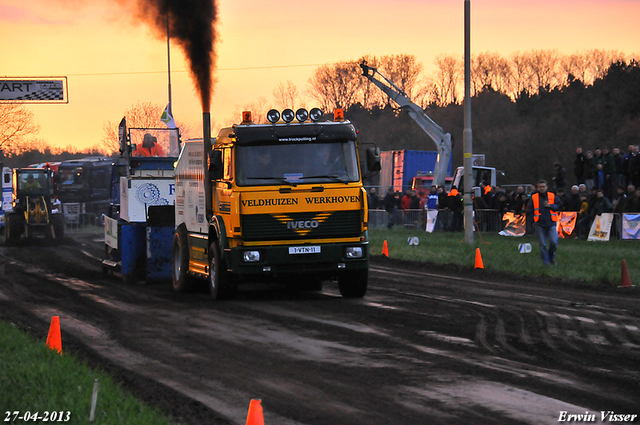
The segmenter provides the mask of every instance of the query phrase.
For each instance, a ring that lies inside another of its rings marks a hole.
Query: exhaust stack
[[[204,177],[204,183],[206,216],[207,222],[210,222],[213,215],[211,198],[212,200],[212,191],[210,173],[209,174],[210,168],[210,153],[212,149],[211,138],[211,121],[209,112],[203,112],[203,141],[204,147],[203,151]]]

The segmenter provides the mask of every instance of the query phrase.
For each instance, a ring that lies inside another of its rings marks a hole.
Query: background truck
[[[14,244],[23,237],[29,239],[35,236],[42,236],[52,240],[63,240],[65,226],[64,217],[59,208],[59,203],[54,197],[52,171],[47,167],[43,168],[30,168],[14,169],[12,177],[13,188],[12,195],[13,210],[5,215],[5,243],[9,245]]]
[[[57,195],[62,204],[62,208],[67,224],[102,223],[103,215],[107,215],[110,199],[110,184],[115,160],[107,157],[85,157],[87,158],[63,161],[58,165],[56,181]]]
[[[497,170],[492,167],[474,166],[472,171],[473,181],[472,185],[475,196],[481,196],[480,188],[482,183],[488,184],[492,187],[495,187],[497,183]],[[463,187],[464,183],[464,167],[458,167],[454,175],[452,184],[458,188]]]
[[[381,151],[380,192],[383,196],[391,186],[396,191],[404,192],[407,189],[411,188],[416,190],[424,188],[428,191],[434,180],[434,172],[438,157],[438,153],[434,151],[402,150]],[[446,175],[451,183],[451,159],[448,164]],[[445,186],[448,180],[445,177]]]
[[[367,194],[363,187],[355,128],[349,121],[345,121],[342,110],[335,110],[334,121],[320,121],[323,115],[319,109],[315,108],[308,112],[302,108],[294,113],[290,108],[281,113],[273,109],[267,114],[269,124],[252,124],[250,112],[244,112],[242,123],[220,131],[213,144],[210,139],[208,114],[203,114],[204,140],[186,143],[176,166],[176,226],[173,245],[173,287],[178,292],[189,290],[195,277],[207,279],[212,298],[229,298],[235,296],[238,284],[256,279],[267,281],[275,279],[301,289],[320,289],[324,280],[337,278],[339,290],[344,297],[363,297],[367,291],[369,260]],[[379,171],[379,149],[370,147],[366,151],[368,170]]]
[[[144,128],[127,128],[124,118],[120,125],[120,148],[122,155],[113,165],[110,178],[111,196],[108,214],[105,218],[105,258],[102,262],[103,270],[120,273],[125,283],[141,280],[171,280],[171,254],[174,226],[175,179],[174,166],[179,154],[181,143],[178,129]],[[137,147],[141,146],[147,134],[153,136],[165,152],[160,156],[140,156]]]
[[[5,221],[5,215],[12,211],[13,207],[13,200],[12,196],[13,190],[12,178],[13,173],[11,168],[5,167],[0,163],[1,176],[2,182],[2,202],[0,205],[0,227],[4,227]]]

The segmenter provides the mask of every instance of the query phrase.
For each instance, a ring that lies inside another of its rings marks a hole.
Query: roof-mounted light
[[[334,111],[334,121],[344,121],[344,110],[341,108],[336,108]]]
[[[309,118],[309,114],[307,110],[303,108],[301,108],[296,111],[296,119],[300,122],[305,122]]]
[[[274,109],[271,109],[267,114],[267,119],[270,123],[274,124],[278,122],[280,118],[280,112]]]
[[[295,114],[293,110],[291,109],[285,109],[282,113],[282,119],[287,123],[288,123],[292,122],[295,117]]]
[[[317,122],[318,121],[322,118],[323,114],[323,113],[320,109],[316,107],[317,108],[312,108],[310,111],[310,118],[313,122]]]
[[[241,124],[245,125],[253,123],[252,122],[252,115],[251,111],[243,111],[242,114],[242,122]]]

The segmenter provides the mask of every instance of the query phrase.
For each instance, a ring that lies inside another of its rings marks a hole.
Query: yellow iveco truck
[[[304,109],[268,112],[268,124],[252,124],[250,112],[243,112],[243,122],[221,130],[215,139],[210,139],[210,119],[207,113],[203,115],[204,140],[185,142],[176,167],[175,224],[172,258],[173,288],[179,292],[190,290],[194,278],[206,278],[212,298],[233,298],[240,283],[254,280],[282,282],[301,289],[321,289],[323,281],[336,278],[342,297],[355,298],[363,297],[367,291],[369,265],[367,203],[367,194],[363,187],[355,128],[344,116],[342,110],[335,110],[333,121],[320,121],[324,113],[315,108],[308,112]],[[371,171],[379,171],[379,148],[373,147],[366,150],[366,168]]]

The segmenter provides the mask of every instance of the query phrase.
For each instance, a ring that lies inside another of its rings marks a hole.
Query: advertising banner
[[[640,214],[622,214],[622,239],[633,239],[637,240],[640,239]]]
[[[559,213],[559,219],[557,223],[557,228],[558,238],[576,238],[577,234],[575,232],[577,220],[577,212],[570,212],[564,211]]]
[[[31,79],[22,78],[8,79],[0,79],[0,101],[14,101],[24,103],[68,103],[67,90],[67,82],[66,77],[43,77]]]
[[[613,219],[613,213],[603,213],[603,214],[596,216],[592,224],[590,232],[588,237],[588,241],[609,241]]]
[[[503,215],[502,221],[506,222],[503,230],[499,234],[503,236],[511,236],[520,237],[525,235],[526,231],[526,218],[524,214],[516,215],[512,212],[508,212]]]
[[[427,215],[426,232],[432,233],[434,229],[436,221],[438,214],[438,210],[427,210]]]

